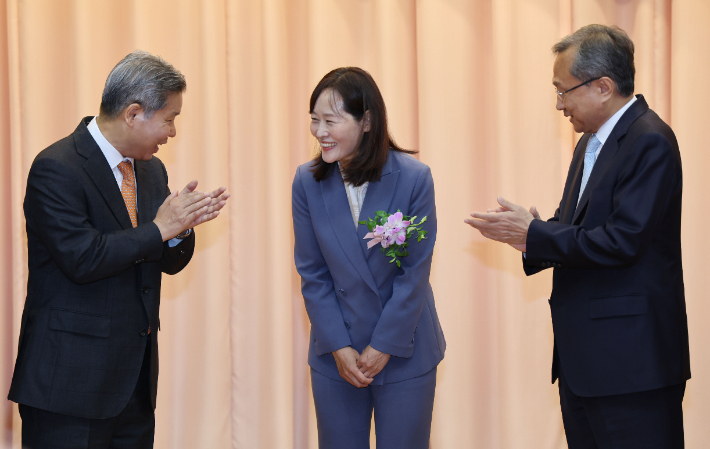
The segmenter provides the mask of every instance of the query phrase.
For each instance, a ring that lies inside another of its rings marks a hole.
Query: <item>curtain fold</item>
[[[710,4],[704,0],[161,0],[150,1],[0,0],[0,199],[4,213],[0,217],[0,284],[4,300],[0,306],[0,390],[9,390],[27,281],[26,239],[22,204],[29,165],[41,149],[72,132],[82,117],[97,114],[105,77],[122,56],[137,48],[162,56],[185,74],[188,86],[175,138],[157,154],[166,163],[173,191],[196,178],[205,191],[225,184],[233,196],[219,218],[198,228],[195,257],[183,272],[163,279],[160,342],[160,371],[155,448],[317,449],[317,433],[306,357],[310,326],[300,293],[300,280],[293,265],[293,233],[291,225],[291,183],[297,166],[315,156],[316,141],[309,134],[308,100],[315,85],[328,71],[341,66],[359,66],[372,73],[386,101],[391,131],[400,146],[419,150],[418,158],[431,166],[436,188],[439,229],[431,279],[449,349],[439,369],[431,448],[566,448],[556,386],[549,384],[553,337],[547,301],[551,287],[551,272],[525,278],[518,251],[486,240],[462,222],[470,212],[495,206],[496,195],[538,210],[547,218],[556,210],[577,136],[556,107],[551,83],[553,56],[549,48],[563,36],[589,23],[617,24],[636,42],[636,89],[677,133],[686,177],[683,246],[693,374],[684,402],[687,447],[702,447],[710,437],[710,364],[702,355],[710,340],[703,318],[708,315],[705,258],[710,249],[705,228],[709,217],[704,203],[710,157],[701,133],[710,118],[704,103],[710,96],[705,74],[710,64]],[[0,447],[20,449],[20,424],[17,407],[6,400],[0,408]]]

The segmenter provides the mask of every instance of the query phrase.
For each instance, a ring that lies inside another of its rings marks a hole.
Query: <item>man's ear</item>
[[[123,114],[122,112],[122,117],[126,123],[129,127],[133,127],[136,117],[143,114],[143,110],[139,103],[132,103],[124,109]]]
[[[613,94],[616,89],[616,86],[613,80],[608,77],[603,77],[598,80],[599,84],[600,93],[603,99],[606,100],[610,98]]]
[[[369,132],[371,128],[371,119],[370,110],[366,110],[363,119],[364,123],[363,124],[363,132]]]

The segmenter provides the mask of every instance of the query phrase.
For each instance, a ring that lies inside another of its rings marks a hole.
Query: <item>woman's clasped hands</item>
[[[368,345],[361,354],[356,350],[349,346],[340,349],[332,353],[336,362],[339,373],[342,378],[357,388],[361,388],[369,386],[373,380],[374,376],[382,370],[389,360],[390,356],[375,349]]]

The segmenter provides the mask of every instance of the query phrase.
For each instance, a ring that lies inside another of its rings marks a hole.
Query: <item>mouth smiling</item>
[[[323,151],[328,151],[335,147],[337,144],[334,142],[320,142],[321,146]]]

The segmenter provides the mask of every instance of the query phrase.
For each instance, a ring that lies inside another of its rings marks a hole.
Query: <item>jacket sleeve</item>
[[[190,235],[181,241],[176,245],[172,247],[169,244],[169,240],[163,243],[163,253],[160,262],[160,270],[164,273],[171,275],[177,274],[189,263],[194,252],[196,237],[196,233],[194,228]],[[170,194],[170,190],[168,187],[168,176],[164,166],[161,161],[160,165],[165,179],[166,191],[166,199]]]
[[[40,158],[33,163],[28,178],[24,207],[28,231],[36,234],[62,272],[75,283],[82,284],[101,280],[117,275],[134,265],[138,261],[159,261],[163,252],[163,242],[157,226],[152,222],[141,225],[135,228],[102,234],[92,225],[81,179],[74,169],[53,158]]]
[[[307,311],[315,338],[315,346],[317,355],[322,355],[352,345],[335,292],[333,281],[327,264],[320,249],[319,242],[314,231],[307,198],[301,182],[300,166],[293,181],[292,192],[292,211],[295,241],[294,252],[295,265],[301,278],[301,289]]]
[[[680,161],[667,138],[659,133],[647,133],[641,135],[635,144],[634,155],[623,162],[624,166],[617,179],[612,198],[613,210],[603,225],[589,229],[581,226],[557,224],[534,221],[529,228],[527,240],[527,264],[537,265],[554,263],[566,268],[620,268],[634,265],[642,258],[668,209],[670,202],[682,191],[682,178]]]
[[[426,216],[427,220],[422,228],[427,231],[427,237],[418,243],[415,236],[409,238],[408,256],[401,258],[401,269],[394,280],[392,297],[387,301],[373,333],[370,345],[377,350],[397,357],[408,358],[413,355],[412,339],[421,314],[429,284],[429,279],[433,253],[437,231],[437,222],[435,204],[434,184],[430,169],[426,167],[420,173],[414,188],[410,202],[409,215],[416,216],[420,219]]]
[[[524,271],[527,276],[533,275],[550,267],[546,266],[539,266],[539,264],[531,265],[533,264],[528,264],[527,253],[521,255]],[[554,216],[547,220],[548,223],[554,223],[558,225],[560,217],[561,204],[555,212]]]

